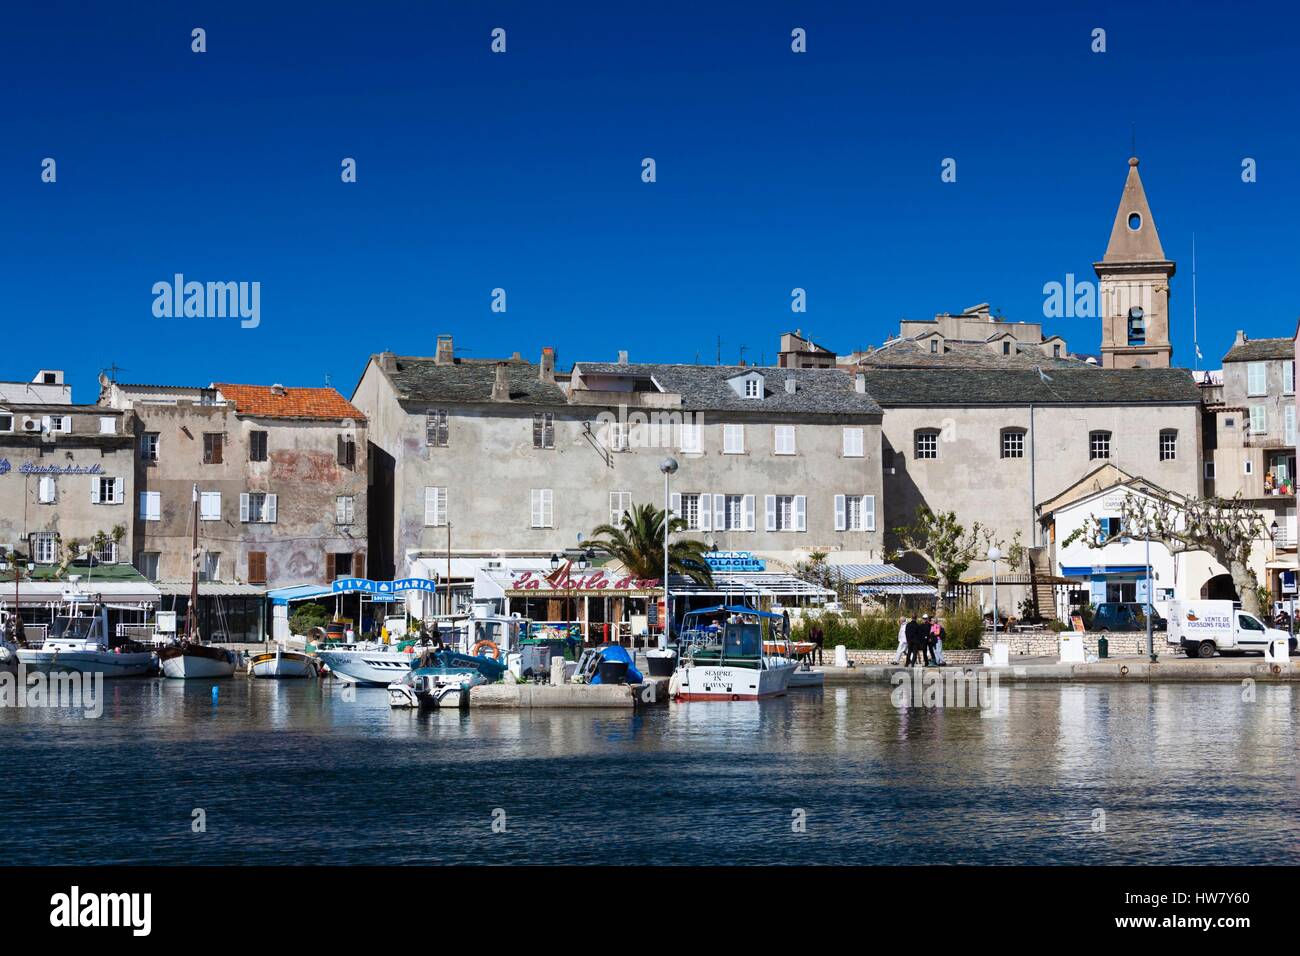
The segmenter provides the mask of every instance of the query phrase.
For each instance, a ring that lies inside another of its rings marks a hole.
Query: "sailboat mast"
[[[193,484],[192,498],[192,522],[193,526],[192,541],[192,556],[191,585],[189,603],[187,609],[186,634],[192,640],[196,638],[196,630],[197,620],[196,611],[198,591],[198,564],[199,560],[198,539],[198,497],[197,484]]]

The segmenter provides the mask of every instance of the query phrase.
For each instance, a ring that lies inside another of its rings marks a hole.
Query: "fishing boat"
[[[333,675],[346,682],[364,686],[386,686],[403,676],[411,669],[414,645],[409,642],[397,645],[374,642],[359,642],[352,644],[326,645],[317,649],[314,656],[327,667]]]
[[[250,658],[248,667],[250,676],[265,679],[295,679],[314,678],[320,675],[319,661],[311,655],[295,651],[287,650],[282,646],[278,645],[275,651],[255,655]]]
[[[715,700],[757,700],[785,694],[798,663],[788,657],[764,654],[761,624],[762,620],[781,621],[780,615],[741,606],[716,606],[687,613],[679,643],[681,659],[669,683],[669,697],[678,701]],[[721,615],[726,619],[724,623],[709,626],[706,620]]]
[[[198,588],[198,564],[200,552],[198,545],[198,491],[196,483],[193,487],[192,508],[193,533],[191,590],[187,607],[185,633],[178,639],[162,647],[157,653],[165,677],[181,679],[209,679],[233,676],[240,656],[232,650],[205,643],[199,631],[197,614]]]
[[[427,667],[412,668],[406,676],[388,686],[390,705],[395,708],[415,708],[424,709],[457,708],[468,706],[470,688],[489,682],[482,671],[474,667],[450,667],[435,665]]]
[[[127,641],[112,647],[109,637],[108,609],[100,601],[83,601],[79,595],[64,595],[69,598],[65,613],[56,613],[47,638],[37,647],[17,648],[17,661],[30,671],[63,673],[67,672],[98,673],[107,678],[142,676],[155,672],[154,653],[142,644]]]

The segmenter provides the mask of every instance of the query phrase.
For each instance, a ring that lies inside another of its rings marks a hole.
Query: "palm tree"
[[[663,573],[664,511],[651,504],[634,506],[623,514],[619,525],[603,524],[593,530],[594,539],[586,543],[591,549],[608,554],[621,562],[628,572],[643,578],[660,578]],[[712,586],[711,570],[703,558],[708,550],[704,542],[695,539],[680,538],[670,541],[668,551],[670,572],[685,576],[698,583]],[[686,529],[682,518],[671,518],[668,530],[671,535]]]

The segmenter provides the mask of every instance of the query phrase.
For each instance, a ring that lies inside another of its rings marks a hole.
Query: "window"
[[[204,433],[203,440],[203,464],[220,464],[223,460],[223,433]]]
[[[1253,474],[1253,461],[1249,459],[1245,459],[1243,462],[1243,472],[1245,475],[1249,475]]]
[[[1253,362],[1248,364],[1247,371],[1247,395],[1252,396],[1262,396],[1267,394],[1267,362]]]
[[[608,422],[608,430],[607,434],[610,451],[621,452],[628,450],[628,423],[623,421]]]
[[[212,582],[220,580],[220,552],[205,551],[202,553],[199,574],[200,581]]]
[[[327,579],[334,580],[351,577],[353,573],[353,555],[349,553],[328,553],[326,557]]]
[[[1025,451],[1025,431],[1017,428],[1008,428],[1001,431],[1001,458],[1005,459],[1012,458],[1023,458]]]
[[[1011,341],[1004,341],[1002,344],[1002,349],[1003,355],[1010,355],[1011,351]]]
[[[745,381],[744,388],[745,397],[750,398],[757,398],[761,397],[760,389],[761,384],[758,378],[752,378]]]
[[[112,417],[100,417],[99,422],[99,434],[116,434],[116,419]]]
[[[210,388],[204,388],[200,390],[200,404],[204,406],[217,405],[217,390]]]
[[[448,499],[446,487],[425,487],[425,508],[424,523],[426,527],[445,527],[448,522]]]
[[[426,413],[426,445],[436,447],[448,447],[448,410],[434,410]]]
[[[0,432],[13,432],[13,415],[6,413],[4,414],[0,414]]]
[[[622,516],[632,509],[631,492],[623,491],[615,491],[609,493],[610,524],[616,527],[621,526]]]
[[[140,456],[141,460],[149,462],[157,462],[159,458],[160,432],[147,432],[141,435],[140,452]]]
[[[806,531],[806,497],[801,495],[767,495],[765,501],[766,529],[770,531]]]
[[[929,343],[930,347],[930,351],[933,355],[938,353],[938,339],[932,338]]]
[[[221,493],[213,491],[200,492],[200,519],[204,521],[218,521],[221,517]]]
[[[1053,344],[1053,358],[1061,358],[1061,348],[1060,344]]]
[[[247,557],[247,582],[251,584],[265,584],[267,580],[266,559],[266,552],[249,551]]]
[[[56,532],[39,532],[31,535],[31,549],[34,561],[40,564],[52,564],[56,562],[58,549],[58,536]]]
[[[37,488],[37,502],[43,504],[49,504],[57,502],[57,482],[55,476],[40,476]]]
[[[937,459],[938,455],[937,450],[938,446],[939,432],[933,429],[917,430],[914,437],[915,443],[915,459]]]
[[[723,496],[722,526],[716,530],[742,531],[753,530],[753,496],[732,494]]]
[[[278,496],[274,494],[256,492],[252,493],[240,493],[240,520],[244,523],[276,523],[278,508]]]
[[[723,424],[723,453],[728,454],[743,454],[745,450],[744,435],[744,426],[740,424]]]
[[[160,492],[151,492],[147,491],[139,493],[139,519],[143,521],[159,521],[161,516],[161,509]]]
[[[337,435],[337,464],[343,468],[354,469],[356,465],[356,440],[351,436]]]
[[[778,455],[794,455],[796,451],[795,425],[776,425],[774,431],[774,453]]]
[[[680,505],[677,511],[678,516],[684,521],[686,530],[701,530],[701,494],[688,493],[680,495]]]
[[[1165,429],[1160,431],[1159,436],[1159,461],[1168,461],[1175,460],[1177,456],[1177,431],[1172,429]]]
[[[539,413],[533,415],[533,447],[538,448],[544,448],[549,449],[554,448],[554,413]]]
[[[1144,311],[1136,306],[1129,309],[1128,317],[1127,344],[1131,346],[1138,346],[1145,345],[1145,335],[1146,331]]]
[[[115,541],[110,538],[105,538],[101,543],[97,544],[92,542],[91,549],[95,560],[103,564],[113,564],[117,563],[117,546]]]
[[[1287,360],[1282,363],[1282,373],[1283,393],[1287,395],[1293,395],[1295,392],[1295,360]]]
[[[1122,532],[1121,519],[1118,517],[1103,517],[1098,519],[1099,531],[1098,541],[1106,541],[1118,536]]]
[[[354,496],[336,496],[336,524],[341,525],[349,525],[353,524],[354,516]]]
[[[835,495],[834,499],[835,519],[835,531],[871,531],[875,529],[874,496],[848,495]]]
[[[1295,445],[1296,421],[1296,406],[1293,404],[1287,404],[1284,408],[1284,442],[1288,445]]]
[[[1249,412],[1250,416],[1250,430],[1252,434],[1259,435],[1266,434],[1268,426],[1267,419],[1267,406],[1250,406]]]
[[[702,451],[702,426],[697,423],[684,423],[680,424],[680,450],[684,453],[698,453]]]
[[[1128,217],[1128,227],[1133,231],[1137,231],[1141,228],[1142,220],[1141,215],[1136,212],[1131,212]]]
[[[864,430],[860,428],[844,428],[842,438],[842,451],[843,457],[859,458],[864,456]]]
[[[124,483],[116,477],[99,476],[91,478],[91,498],[92,504],[121,504],[123,499]]]
[[[149,580],[154,581],[158,580],[159,574],[159,568],[160,552],[141,552],[137,559],[136,567],[140,574]]]
[[[263,462],[268,460],[268,433],[263,430],[249,432],[249,462]]]
[[[1204,478],[1212,481],[1215,477],[1215,463],[1212,461],[1208,461],[1204,463]]]
[[[1089,436],[1090,460],[1108,459],[1111,457],[1111,431],[1092,431]]]
[[[1231,429],[1235,427],[1235,419],[1232,417],[1225,417],[1224,424],[1225,428]]]
[[[53,432],[71,432],[71,419],[67,416],[54,415],[48,417],[48,431]]]
[[[554,523],[553,506],[553,489],[531,489],[531,500],[530,504],[531,516],[531,528],[552,528]]]

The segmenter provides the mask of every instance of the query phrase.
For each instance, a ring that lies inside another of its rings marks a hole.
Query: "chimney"
[[[384,351],[379,354],[378,359],[379,366],[383,371],[390,372],[396,372],[397,368],[396,357],[394,353],[390,351]]]
[[[508,370],[508,364],[504,362],[497,362],[495,369],[495,375],[491,395],[491,401],[510,401]]]
[[[270,390],[272,394],[279,397],[283,397],[286,393],[285,387],[281,384],[278,383],[271,385]]]
[[[617,364],[621,365],[625,365],[629,364],[629,352],[626,350],[620,350],[618,353],[618,359]]]
[[[864,372],[857,372],[855,376],[855,391],[860,394],[866,394],[866,378]]]
[[[542,350],[539,371],[539,380],[546,382],[555,382],[555,361],[554,348],[545,346]]]
[[[435,359],[435,365],[450,365],[454,363],[453,339],[451,335],[444,335],[437,336]]]
[[[791,375],[786,377],[785,382],[785,390],[787,394],[795,394],[796,390],[796,379]]]
[[[1244,344],[1247,340],[1247,336],[1243,330],[1237,330],[1234,343],[1234,347]]]

